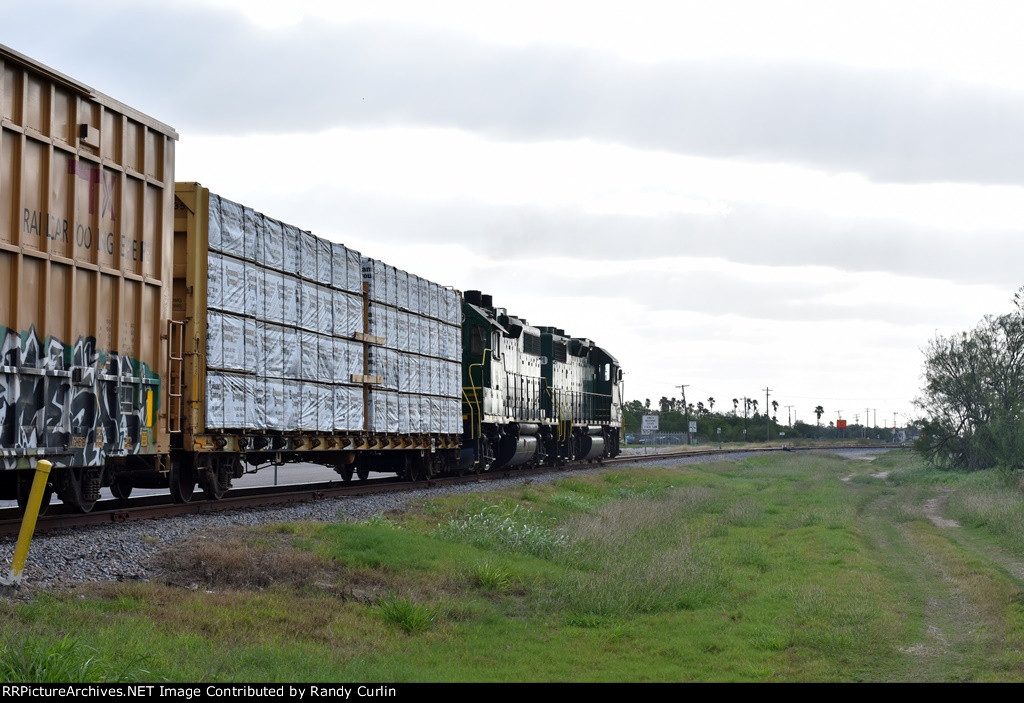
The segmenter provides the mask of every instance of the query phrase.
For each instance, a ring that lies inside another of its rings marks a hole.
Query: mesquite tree
[[[1024,288],[1014,298],[1015,310],[1008,314],[984,317],[973,330],[934,339],[925,351],[924,387],[915,404],[927,414],[922,437],[916,445],[924,456],[940,466],[970,470],[996,467],[1006,472],[1024,468],[1024,326]]]

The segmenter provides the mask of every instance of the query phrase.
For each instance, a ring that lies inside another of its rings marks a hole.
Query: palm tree
[[[663,395],[659,401],[659,406],[662,413],[667,412],[669,404],[668,398]]]
[[[757,415],[758,405],[758,401],[754,398],[751,402],[753,410],[753,414],[756,416]]]
[[[732,398],[732,402],[734,406],[734,416],[738,416],[738,408],[739,400],[736,398]]]
[[[819,405],[815,407],[814,412],[817,418],[817,423],[820,427],[820,419],[824,412],[823,406]]]
[[[713,397],[709,397],[708,400],[709,409],[709,413],[713,413],[713,409],[716,401]]]
[[[777,414],[777,410],[779,405],[777,401],[772,399],[771,404],[771,405],[773,409],[773,415]]]
[[[698,416],[702,416],[706,414],[707,410],[702,401],[698,401],[697,406],[697,412]]]

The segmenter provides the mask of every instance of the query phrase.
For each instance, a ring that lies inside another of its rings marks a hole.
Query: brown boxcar
[[[170,317],[175,130],[22,55],[0,45],[0,366],[0,490],[8,497],[24,488],[25,469],[45,457],[57,467],[52,484],[64,501],[88,509],[117,470],[163,469],[170,446],[165,402],[168,389],[168,321]]]

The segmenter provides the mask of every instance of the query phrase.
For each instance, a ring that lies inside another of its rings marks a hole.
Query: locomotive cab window
[[[470,328],[470,351],[473,356],[481,356],[485,350],[484,341],[485,333],[484,328],[478,325],[475,325]]]

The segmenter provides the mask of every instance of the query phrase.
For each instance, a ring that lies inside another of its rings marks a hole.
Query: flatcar
[[[175,130],[20,54],[0,45],[0,286],[0,497],[24,502],[39,458],[54,464],[48,489],[80,511],[91,510],[104,486],[123,498],[135,487],[167,487],[176,501],[190,501],[198,485],[209,499],[219,499],[245,470],[300,461],[327,465],[347,480],[380,470],[412,479],[453,472],[594,460],[617,455],[621,425],[620,370],[616,359],[588,339],[570,337],[557,327],[534,327],[498,308],[482,292],[459,293],[212,193],[198,183],[174,183]]]

